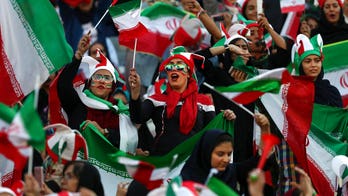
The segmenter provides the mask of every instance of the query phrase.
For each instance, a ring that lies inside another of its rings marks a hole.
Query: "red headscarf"
[[[319,6],[321,8],[323,8],[324,4],[325,4],[326,0],[318,0]],[[343,7],[342,1],[340,0],[336,0],[341,8]]]
[[[165,100],[167,109],[167,118],[172,118],[175,112],[175,108],[180,100],[183,104],[180,111],[180,132],[186,135],[191,131],[195,124],[197,115],[198,107],[197,109],[198,86],[196,80],[192,76],[194,72],[195,66],[194,59],[202,60],[203,65],[204,57],[197,55],[189,53],[183,53],[175,54],[171,56],[162,63],[159,70],[163,72],[165,65],[167,65],[172,59],[177,58],[181,59],[188,65],[190,77],[188,82],[187,87],[184,92],[180,93],[173,90],[169,84],[167,84],[166,93],[167,94],[157,93],[151,96],[153,98],[159,100]]]

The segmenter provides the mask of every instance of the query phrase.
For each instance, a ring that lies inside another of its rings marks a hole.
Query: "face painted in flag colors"
[[[190,77],[188,72],[188,68],[184,61],[183,60],[178,58],[173,58],[165,67],[168,77],[168,81],[170,85],[175,91],[182,92],[187,88],[187,84]]]
[[[93,74],[91,78],[91,82],[90,89],[92,93],[98,97],[103,99],[107,99],[112,91],[113,79],[111,74],[108,70],[100,69]]]

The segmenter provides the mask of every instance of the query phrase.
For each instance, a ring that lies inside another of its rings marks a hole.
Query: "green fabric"
[[[128,13],[131,11],[135,10],[140,9],[141,1],[139,0],[121,0],[117,1],[116,5],[109,8],[110,15],[114,17],[116,17],[127,14]]]
[[[87,96],[88,97],[98,101],[102,103],[107,105],[110,109],[116,113],[121,113],[129,115],[129,107],[124,104],[123,103],[120,99],[117,99],[117,103],[118,111],[115,110],[112,103],[106,100],[100,98],[94,95],[90,90],[87,89],[83,91]]]
[[[348,135],[348,111],[345,109],[327,106],[318,104],[314,104],[314,107],[312,117],[312,122],[310,132],[310,136],[328,152],[333,156],[342,155],[348,156],[348,145],[347,141]],[[343,174],[342,178],[347,178],[348,174],[348,169],[346,169]]]
[[[46,137],[45,132],[43,129],[43,127],[41,119],[34,106],[36,105],[35,101],[37,101],[35,98],[35,90],[33,93],[29,94],[24,102],[22,107],[19,111],[25,130],[28,134],[30,138],[29,137],[28,143],[35,148],[41,152],[45,149],[45,141]]]
[[[51,74],[57,71],[66,64],[70,62],[73,55],[73,52],[71,47],[66,40],[64,31],[63,26],[58,16],[56,11],[50,2],[46,0],[10,0],[11,3],[21,20],[38,54]]]
[[[215,177],[211,177],[207,185],[208,188],[210,189],[219,196],[238,196],[238,194],[234,191],[227,185],[223,182]]]
[[[247,77],[248,79],[253,77],[259,74],[258,70],[254,67],[252,66],[248,66],[245,64],[243,59],[241,58],[243,57],[237,56],[236,60],[233,63],[233,68],[236,69],[237,69],[246,73],[247,73]]]
[[[125,169],[124,165],[118,163],[117,158],[123,156],[133,159],[141,160],[152,164],[156,166],[157,168],[169,166],[176,167],[184,161],[189,157],[195,145],[205,131],[213,129],[221,129],[226,131],[233,136],[234,134],[234,121],[228,121],[223,117],[221,112],[201,131],[177,146],[167,154],[162,156],[151,156],[147,157],[141,156],[135,156],[129,155],[125,152],[121,151],[113,146],[93,125],[89,124],[85,130],[81,133],[86,140],[88,148],[89,156],[89,161],[93,164],[109,172],[111,172],[117,175],[130,178],[126,170]],[[175,163],[171,163],[175,154],[178,156]],[[84,126],[85,123],[82,123],[80,127]]]

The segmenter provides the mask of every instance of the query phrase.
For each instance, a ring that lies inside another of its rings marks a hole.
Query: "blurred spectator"
[[[348,0],[344,0],[343,9],[343,13],[345,20],[345,21],[348,25]]]
[[[321,9],[321,16],[318,28],[314,30],[313,29],[312,36],[320,33],[322,37],[325,45],[326,44],[346,40],[348,39],[348,25],[346,22],[345,24],[342,8],[342,4],[341,0],[319,0],[319,5]]]
[[[68,43],[70,44],[74,51],[76,51],[78,43],[83,34],[87,34],[94,27],[105,12],[111,4],[111,0],[56,0],[59,7],[59,14],[60,14]],[[91,31],[91,42],[98,40],[105,46],[106,44],[106,37],[116,36],[117,32],[112,20],[111,17],[106,16],[101,22],[95,31]]]

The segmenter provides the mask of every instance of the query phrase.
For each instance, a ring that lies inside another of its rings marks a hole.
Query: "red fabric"
[[[200,29],[198,29],[198,32],[196,36],[195,37],[191,37],[186,31],[183,27],[179,27],[175,33],[173,40],[175,44],[175,46],[185,46],[187,47],[195,45],[200,40],[202,33]]]
[[[24,95],[20,86],[19,82],[17,81],[15,73],[13,68],[4,48],[3,42],[1,34],[1,30],[0,32],[0,85],[0,91],[1,95],[0,98],[0,102],[5,104],[8,105],[13,105],[24,97]]]
[[[257,167],[259,169],[263,169],[265,163],[267,158],[273,147],[274,146],[278,144],[279,144],[280,141],[278,137],[274,136],[271,134],[263,134],[261,137],[261,138],[263,142],[263,151],[258,164]]]
[[[78,6],[79,4],[84,3],[88,4],[92,1],[90,0],[63,0],[65,3],[74,8]]]
[[[160,34],[159,32],[154,32],[147,30],[145,26],[140,23],[139,24],[136,29],[132,29],[125,31],[121,31],[119,35],[119,44],[128,48],[133,49],[134,49],[135,38],[137,38],[137,52],[141,52],[151,54],[160,57],[162,57],[163,53],[172,42],[169,40],[169,36]],[[142,35],[140,36],[137,35]]]
[[[309,175],[310,175],[313,185],[315,188],[319,196],[320,195],[334,195],[335,190],[331,187],[330,183],[330,179],[327,179],[321,170],[320,167],[314,164],[314,161],[308,160]]]
[[[50,85],[49,90],[49,96],[48,98],[49,108],[50,124],[60,123],[66,125],[67,125],[67,121],[64,117],[62,113],[62,108],[60,100],[59,100],[57,88],[58,83],[58,79],[62,71],[60,71],[54,79]]]
[[[2,131],[0,133],[0,153],[8,159],[13,161],[14,163],[14,169],[12,177],[12,181],[11,184],[7,184],[8,186],[12,186],[12,183],[18,181],[16,180],[20,180],[22,176],[22,171],[25,166],[26,166],[28,157],[23,156],[20,152],[18,148],[12,144],[9,140],[8,135],[6,132]]]
[[[258,30],[259,39],[263,39],[264,33],[264,29],[262,27],[261,28],[257,22],[253,22],[255,23],[251,23],[246,26],[246,28],[251,29],[249,28],[256,27],[258,28],[257,32]]]
[[[245,14],[243,13],[246,8],[246,6],[249,1],[250,0],[245,0],[241,6],[242,8],[242,14]]]
[[[318,0],[319,6],[321,8],[323,8],[324,4],[326,1],[327,0]],[[341,1],[342,0],[337,0],[337,2],[342,9],[343,5]]]
[[[167,88],[166,90],[167,94],[155,94],[151,96],[153,98],[157,100],[166,100],[167,110],[167,118],[171,118],[174,115],[175,109],[179,101],[183,101],[183,104],[180,111],[180,132],[186,135],[190,132],[194,125],[196,121],[197,111],[197,103],[198,87],[196,81],[191,77],[190,76],[187,89],[182,93],[181,94],[175,91],[173,91],[171,87],[167,83]]]
[[[88,120],[95,121],[99,124],[100,127],[105,128],[109,128],[119,130],[119,115],[110,110],[104,111],[106,110],[100,110],[89,108],[88,107],[87,118]],[[111,101],[113,100],[108,100],[112,103],[115,103]]]
[[[14,193],[15,191],[16,196],[22,196],[24,193],[23,189],[24,187],[24,182],[22,180],[18,180],[16,181],[12,184],[11,189]]]
[[[163,182],[163,180],[162,179],[151,181],[150,182],[150,178],[155,167],[151,164],[145,162],[141,162],[140,160],[138,167],[136,171],[133,175],[132,177],[136,180],[144,185],[145,185],[148,190],[152,190],[161,186]],[[131,167],[130,166],[126,166],[128,171],[128,169],[127,167]]]
[[[159,68],[159,70],[160,72],[165,70],[165,66],[173,59],[178,58],[183,60],[189,67],[189,72],[191,77],[195,70],[195,61],[193,60],[200,60],[202,64],[200,65],[198,65],[198,62],[196,66],[203,66],[203,65],[205,58],[202,56],[192,53],[189,58],[189,59],[184,56],[181,54],[176,54],[171,56],[162,62]]]
[[[314,99],[314,84],[312,79],[304,77],[293,77],[289,75],[284,75],[282,83],[284,84],[282,93],[282,97],[284,101],[282,109],[284,113],[284,127],[282,133],[289,145],[297,159],[300,167],[304,169],[308,174],[309,172],[307,163],[306,146],[305,148],[308,133],[311,125]]]

